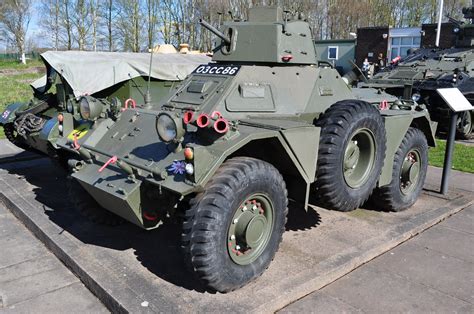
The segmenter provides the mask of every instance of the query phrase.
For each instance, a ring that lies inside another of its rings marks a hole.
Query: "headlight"
[[[94,120],[98,118],[102,112],[103,110],[103,106],[99,101],[94,98],[90,96],[83,96],[80,100],[79,105],[81,117],[86,120]]]
[[[170,142],[176,139],[181,138],[184,134],[184,129],[182,125],[182,119],[176,118],[172,118],[169,114],[165,113],[161,113],[157,119],[156,126],[158,134],[161,140],[165,142]]]
[[[419,93],[415,93],[412,95],[412,99],[414,102],[418,102],[420,100],[421,96]]]

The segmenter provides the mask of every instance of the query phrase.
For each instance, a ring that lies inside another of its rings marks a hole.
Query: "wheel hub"
[[[351,141],[350,141],[347,147],[345,152],[345,156],[344,165],[345,171],[350,171],[355,168],[359,160],[360,154],[360,150],[358,146],[357,145],[357,141],[353,140]]]
[[[234,214],[228,232],[228,252],[233,261],[238,264],[245,265],[251,263],[261,254],[269,240],[273,226],[273,207],[270,201],[264,196],[259,194],[250,197],[240,205]]]
[[[355,131],[351,138],[347,144],[344,154],[343,167],[343,173],[345,181],[351,188],[357,188],[363,185],[368,180],[375,161],[375,157],[376,149],[374,137],[371,131],[367,129],[360,129]]]
[[[466,135],[469,135],[470,132],[472,132],[472,120],[471,113],[468,111],[466,111],[461,113],[457,123],[459,124],[457,126],[459,131]]]
[[[406,156],[402,165],[401,173],[400,178],[400,187],[401,191],[405,194],[411,193],[417,183],[420,172],[420,160],[419,153],[415,150],[411,150]]]

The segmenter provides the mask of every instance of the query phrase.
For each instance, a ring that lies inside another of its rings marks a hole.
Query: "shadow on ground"
[[[33,186],[32,193],[25,191],[25,195],[33,195],[34,199],[43,205],[43,210],[52,222],[75,237],[83,243],[120,251],[131,250],[139,262],[149,271],[160,278],[183,288],[200,292],[210,292],[194,276],[191,272],[186,270],[180,247],[181,226],[179,221],[166,221],[159,227],[149,232],[127,222],[118,226],[107,226],[94,223],[81,216],[67,196],[67,172],[46,158],[41,158],[33,161],[0,164],[0,169],[8,170],[8,173],[19,180],[25,180]],[[301,204],[290,202],[289,212],[286,230],[294,231],[311,229],[319,225],[321,221],[320,215],[311,207],[306,212]]]

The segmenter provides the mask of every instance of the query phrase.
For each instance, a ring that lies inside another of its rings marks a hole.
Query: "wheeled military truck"
[[[34,98],[25,103],[15,103],[8,106],[0,115],[0,124],[4,129],[6,137],[12,142],[20,147],[37,151],[53,156],[57,155],[56,139],[64,134],[59,126],[58,113],[64,111],[71,113],[76,128],[83,131],[89,127],[89,123],[83,119],[78,112],[74,112],[74,108],[79,108],[81,96],[90,101],[99,102],[111,108],[116,116],[129,98],[134,99],[140,106],[144,101],[148,85],[147,79],[150,72],[150,98],[157,102],[168,95],[169,90],[182,80],[198,65],[204,62],[208,62],[210,58],[204,55],[168,54],[156,54],[153,58],[153,66],[150,70],[150,54],[114,53],[73,51],[59,52],[49,51],[42,54],[41,57],[46,67],[46,75],[32,84]]]
[[[93,124],[89,132],[75,141],[65,138],[58,139],[58,146],[75,156],[69,161],[74,179],[105,209],[145,229],[154,229],[167,217],[183,215],[182,246],[184,259],[192,271],[212,290],[227,292],[238,288],[261,275],[271,262],[280,244],[288,212],[288,200],[295,200],[307,209],[310,194],[314,195],[318,205],[334,210],[349,211],[361,206],[370,196],[379,209],[399,211],[410,206],[417,200],[426,176],[428,146],[433,146],[436,123],[431,122],[427,109],[411,101],[402,101],[395,98],[372,103],[363,100],[363,92],[356,95],[333,67],[317,61],[309,24],[301,19],[286,19],[279,8],[258,7],[250,10],[248,21],[228,22],[221,32],[204,21],[200,23],[220,38],[213,55],[214,62],[198,66],[162,104],[160,109],[128,108],[112,123]],[[79,110],[90,113],[89,119],[95,120],[106,109],[99,104],[82,104]]]
[[[435,48],[429,48],[417,49],[397,63],[378,73],[367,82],[361,83],[360,87],[382,88],[391,94],[407,98],[412,97],[417,101],[426,105],[431,115],[432,119],[439,122],[440,130],[447,131],[450,112],[449,107],[436,91],[435,89],[457,87],[473,105],[474,101],[474,51],[473,47],[474,41],[474,25],[470,23],[465,23],[451,19],[451,22],[455,24],[454,29],[456,36],[455,46],[447,49]],[[457,138],[468,138],[472,137],[474,121],[474,111],[466,111],[460,113],[457,125]],[[474,7],[463,8],[464,17],[470,21],[474,16]]]

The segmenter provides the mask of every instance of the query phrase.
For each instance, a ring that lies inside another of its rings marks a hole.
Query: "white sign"
[[[442,88],[436,90],[454,112],[473,110],[474,108],[466,98],[459,90],[458,88]]]

